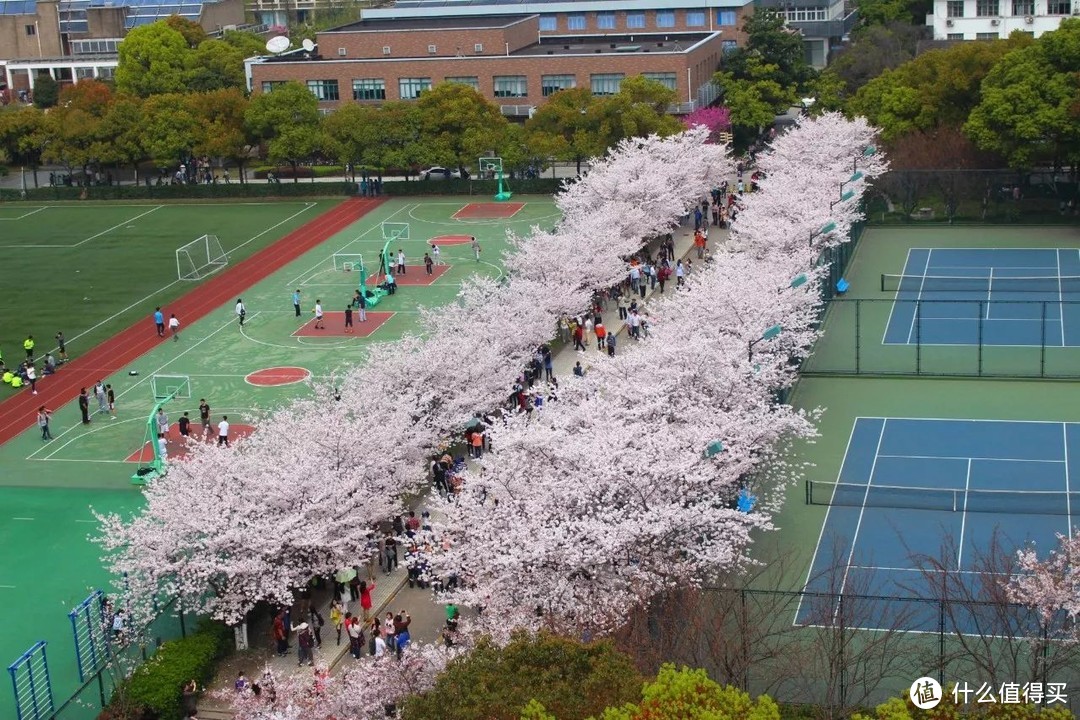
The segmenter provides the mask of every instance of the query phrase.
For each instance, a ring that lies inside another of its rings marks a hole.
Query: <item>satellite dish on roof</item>
[[[304,39],[302,43],[303,49],[307,52],[311,52],[315,49],[316,45],[312,40],[308,39]]]
[[[283,52],[289,49],[291,42],[289,38],[285,36],[280,35],[271,38],[266,44],[266,49],[270,52],[276,54]]]

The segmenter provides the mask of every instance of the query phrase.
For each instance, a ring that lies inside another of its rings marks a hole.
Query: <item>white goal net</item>
[[[364,262],[361,254],[339,253],[333,254],[334,270],[340,272],[361,272],[364,268]]]
[[[203,236],[177,249],[176,254],[178,280],[200,280],[224,268],[228,263],[228,258],[222,247],[218,237],[214,235],[203,235]]]

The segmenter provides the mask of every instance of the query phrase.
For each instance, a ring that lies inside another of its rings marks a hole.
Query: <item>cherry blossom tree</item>
[[[1059,614],[1063,613],[1068,616],[1076,639],[1080,639],[1077,622],[1080,618],[1080,571],[1075,563],[1080,556],[1080,530],[1074,530],[1071,535],[1058,534],[1058,546],[1047,553],[1044,557],[1040,557],[1035,548],[1026,548],[1018,553],[1019,574],[1012,578],[1010,584],[1010,595],[1013,600],[1036,610],[1046,625],[1050,625]]]
[[[731,113],[729,108],[721,106],[719,107],[702,107],[681,118],[684,126],[689,129],[697,127],[703,127],[708,130],[710,143],[715,142],[718,132],[731,130]]]

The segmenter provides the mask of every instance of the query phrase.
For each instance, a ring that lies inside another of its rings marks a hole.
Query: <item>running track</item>
[[[293,231],[285,237],[196,287],[169,305],[166,312],[175,313],[188,326],[230,301],[241,293],[350,225],[382,203],[382,199],[363,199],[354,198],[345,201]],[[55,409],[76,398],[82,387],[90,387],[99,379],[117,371],[162,342],[148,321],[140,321],[63,366],[60,372],[50,377],[36,397],[29,392],[20,392],[0,404],[0,444],[6,443],[36,423],[36,408],[43,404]]]

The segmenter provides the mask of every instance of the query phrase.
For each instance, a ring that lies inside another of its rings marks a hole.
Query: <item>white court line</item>
[[[1053,463],[1055,464],[1065,462],[1064,460],[1032,459],[1007,458],[985,457],[976,457],[913,455],[899,455],[883,454],[878,457],[893,458],[905,458],[922,459],[945,460],[972,460],[994,462],[1002,461],[1009,462],[1026,462]]]
[[[212,332],[191,345],[187,346],[183,351],[168,360],[150,373],[116,395],[118,399],[143,384],[152,376],[196,348],[204,342],[220,332],[234,324],[235,320],[231,317],[228,321]],[[60,446],[54,451],[42,459],[49,459],[72,442],[96,430],[90,430],[75,437]],[[72,431],[84,427],[81,423],[70,427],[56,436],[55,441]],[[39,448],[25,458],[27,460],[38,459],[34,457],[44,449],[54,447],[50,444]],[[250,316],[253,318],[258,315],[258,310]]]
[[[868,477],[862,505],[859,510],[859,514],[856,526],[851,542],[851,547],[842,579],[838,595],[843,596],[855,551],[857,546],[857,541],[867,505],[868,496],[871,488],[873,475],[875,471],[888,420],[886,419],[882,423],[879,439],[875,449],[875,453]],[[839,612],[839,604],[836,611]]]
[[[1067,528],[1071,531],[1072,527],[1071,518],[1071,506],[1070,483],[1068,464],[1068,444],[1067,425],[1062,422],[1065,472],[1066,507],[1068,522]]]
[[[834,506],[831,497],[829,505],[826,510],[826,514],[822,524],[818,539],[810,563],[806,579],[803,584],[804,589],[809,586],[811,580],[814,572],[817,557],[825,531],[831,511]],[[833,497],[836,494],[840,481],[843,476],[843,470],[850,452],[855,430],[858,425],[858,420],[861,418],[856,418],[851,429],[840,468],[837,477],[837,483],[834,487],[833,492]],[[797,624],[797,620],[801,611],[803,597],[801,595],[796,610],[793,625]]]
[[[1054,421],[1022,420],[992,419],[964,418],[917,417],[893,416],[886,417],[882,416],[859,416],[855,419],[893,420],[924,421],[928,420],[944,422],[968,422],[991,423],[1028,424],[1050,424],[1054,425],[1065,424],[1077,424],[1072,422]]]
[[[36,209],[26,213],[20,216],[11,218],[0,218],[0,221],[17,221],[22,220],[46,209],[49,206],[43,206]]]
[[[28,517],[13,517],[10,519],[20,521],[34,521],[35,519],[36,518]]]
[[[972,461],[969,459],[967,464],[964,493],[964,503],[961,518],[961,525],[958,544],[957,569],[962,568],[962,553],[965,540],[965,530],[966,524],[968,495],[970,488],[970,482]]]
[[[73,245],[65,246],[55,246],[58,247],[66,247],[71,248],[78,247],[123,226],[135,221],[165,207],[164,205],[159,205],[130,219],[115,225],[114,226],[89,237]]]
[[[1061,334],[1061,346],[1065,348],[1064,319],[1064,307],[1061,266],[1060,249],[1056,251],[1057,267],[1059,314],[1061,318],[1060,328]]]
[[[874,571],[878,570],[890,572],[915,572],[933,574],[945,574],[943,573],[956,574],[989,575],[1000,575],[1006,577],[1011,577],[1011,573],[980,570],[949,570],[945,571],[927,570],[922,568],[904,567],[876,566],[864,566],[856,565],[851,568],[859,570],[870,570]]]
[[[898,282],[896,291],[894,295],[890,310],[889,316],[885,325],[882,340],[882,345],[893,344],[901,344],[906,345],[910,343],[891,343],[887,342],[888,333],[892,323],[894,313],[899,300],[900,288],[903,282]],[[905,274],[910,263],[910,259],[913,248],[909,248],[906,255],[902,272]]]
[[[991,301],[992,291],[993,277],[994,270],[991,265],[987,293],[986,308],[985,319],[989,320],[990,318]]]
[[[915,329],[916,324],[920,317],[920,304],[922,299],[922,295],[932,255],[933,249],[929,249],[927,255],[926,263],[923,270],[918,293],[914,304],[915,306],[911,324],[907,337],[908,341],[907,344],[911,345],[911,340],[912,334]]]

